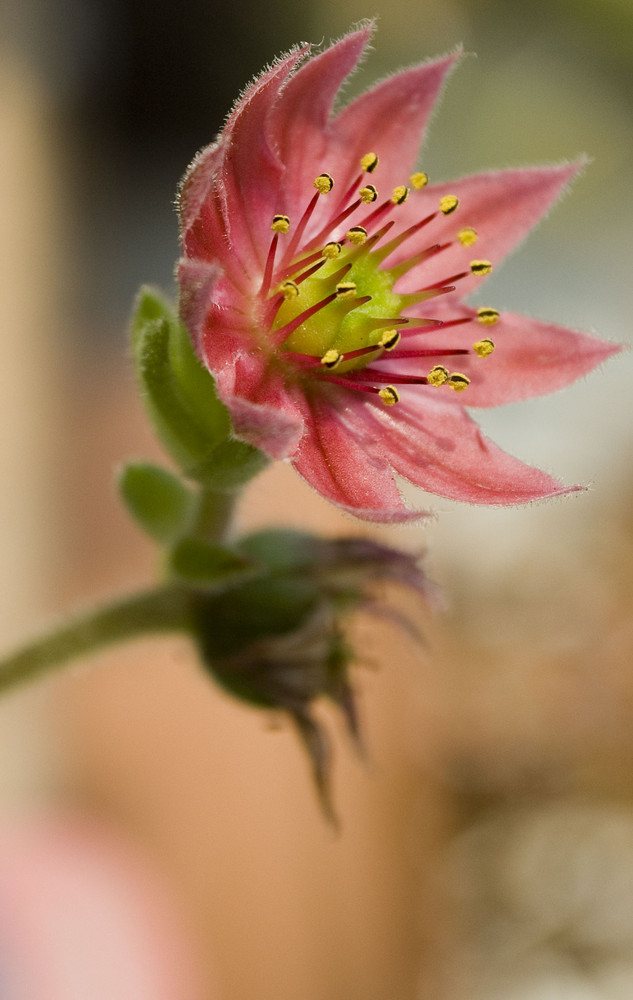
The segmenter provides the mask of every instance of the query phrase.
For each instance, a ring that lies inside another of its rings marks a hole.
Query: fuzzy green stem
[[[196,536],[207,541],[220,543],[226,540],[231,524],[235,502],[235,494],[216,492],[203,487],[200,492],[198,500],[198,508],[196,516],[195,531]]]
[[[37,678],[41,675],[80,656],[105,646],[154,632],[190,631],[190,610],[189,597],[183,588],[169,584],[140,593],[92,611],[55,629],[0,661],[0,694],[14,687]]]

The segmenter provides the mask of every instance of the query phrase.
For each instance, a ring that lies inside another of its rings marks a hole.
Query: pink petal
[[[273,215],[279,212],[282,166],[269,141],[266,126],[266,117],[294,66],[303,58],[309,46],[295,49],[278,61],[252,84],[230,115],[222,134],[223,160],[217,180],[218,195],[226,230],[232,251],[238,255],[248,270],[260,274],[264,264],[270,239],[270,225]]]
[[[43,817],[13,823],[0,837],[0,915],[1,993],[3,1000],[189,1000],[200,1000],[206,994],[200,970],[187,937],[187,928],[166,888],[143,856],[117,836],[81,817]]]
[[[297,396],[298,390],[287,384],[282,375],[264,366],[258,354],[235,352],[231,364],[226,364],[224,368],[215,371],[218,394],[229,410],[236,435],[259,448],[275,459],[282,459],[293,455],[304,431],[304,417],[301,398]]]
[[[217,285],[222,273],[217,265],[198,260],[181,259],[177,268],[177,276],[180,290],[179,305],[179,314],[181,319],[191,336],[196,351],[199,355],[202,349],[203,333],[208,313],[211,305],[213,292]]]
[[[274,406],[255,403],[245,398],[222,393],[222,380],[218,378],[218,392],[229,410],[237,437],[250,443],[276,460],[284,459],[294,454],[303,432],[303,424],[298,420],[278,410]]]
[[[233,371],[238,359],[253,349],[253,336],[251,328],[245,324],[244,317],[230,305],[224,306],[220,302],[227,297],[222,286],[225,280],[214,266],[198,261],[183,260],[179,263],[178,275],[181,286],[179,308],[180,318],[191,336],[195,351],[202,362],[216,378],[227,369]]]
[[[357,98],[336,117],[332,124],[332,140],[342,161],[336,178],[342,188],[351,183],[359,170],[360,159],[369,152],[377,153],[379,164],[372,178],[380,194],[390,195],[394,186],[407,183],[419,151],[428,119],[448,73],[460,55],[455,54],[402,71],[384,80]]]
[[[294,400],[292,387],[288,386],[281,375],[268,367],[265,358],[255,345],[252,327],[245,324],[244,316],[233,308],[219,304],[215,300],[222,301],[222,277],[218,278],[218,268],[203,262],[183,260],[179,263],[178,276],[181,288],[180,315],[190,334],[199,357],[215,379],[218,395],[229,409],[236,434],[277,459],[284,458],[293,453],[303,432],[303,418],[301,409]]]
[[[476,322],[448,329],[441,333],[416,338],[419,347],[440,349],[444,346],[470,349],[475,341],[485,338],[493,340],[496,349],[490,357],[481,358],[474,354],[449,359],[452,366],[469,377],[472,383],[460,397],[447,387],[438,390],[446,400],[469,406],[490,407],[555,391],[575,381],[620,350],[619,346],[561,326],[510,313],[503,312],[498,323],[493,326],[485,327]],[[421,361],[398,361],[396,357],[380,365],[384,370],[420,374]],[[476,315],[474,310],[468,310],[469,314]],[[429,367],[436,362],[432,358]]]
[[[503,451],[487,439],[463,409],[433,395],[433,388],[423,391],[407,389],[401,393],[401,400],[393,410],[367,403],[362,412],[363,430],[367,439],[375,442],[374,451],[387,456],[394,469],[411,482],[429,492],[452,499],[478,504],[497,505],[519,504],[571,491],[544,472],[526,465]]]
[[[421,231],[422,244],[414,246],[407,243],[387,260],[387,267],[426,245],[451,241],[451,246],[413,270],[398,286],[398,290],[411,290],[428,286],[453,274],[468,270],[470,262],[475,259],[490,260],[494,267],[516,246],[556,200],[583,164],[569,164],[550,167],[510,170],[485,173],[438,185],[432,185],[412,195],[402,207],[402,229],[436,209],[442,195],[455,194],[459,199],[458,209],[447,216],[441,214]],[[458,282],[456,295],[463,297],[480,285],[483,278],[472,275]],[[457,239],[457,233],[464,227],[473,227],[480,237],[472,247],[464,247]]]
[[[199,214],[203,203],[212,185],[214,177],[221,164],[224,153],[221,142],[217,141],[198,152],[190,165],[181,181],[177,196],[177,203],[181,232],[185,234]]]
[[[315,395],[309,402],[310,413],[306,423],[306,431],[292,460],[294,467],[322,496],[360,518],[382,522],[403,522],[424,516],[419,512],[410,511],[405,505],[396,487],[385,457],[370,454],[352,430],[357,414],[365,405],[363,401],[354,399],[347,390],[340,392],[334,389],[329,400]]]
[[[357,64],[373,32],[373,22],[367,22],[358,30],[347,34],[342,39],[308,61],[288,81],[269,117],[270,137],[286,169],[284,183],[287,198],[286,211],[291,215],[303,209],[314,192],[313,179],[323,171],[334,172],[336,165],[328,155],[328,143],[327,128],[335,97],[341,85]]]

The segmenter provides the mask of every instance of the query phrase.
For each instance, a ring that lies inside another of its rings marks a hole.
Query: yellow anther
[[[445,384],[449,378],[449,371],[443,366],[438,365],[433,367],[429,372],[427,376],[427,383],[433,386],[439,386]]]
[[[496,349],[493,341],[487,338],[485,338],[473,344],[473,349],[478,356],[483,358],[489,356]]]
[[[458,198],[454,195],[449,194],[444,196],[440,199],[439,206],[440,209],[443,214],[448,215],[455,211],[459,203]]]
[[[380,398],[385,406],[392,406],[399,402],[399,394],[394,386],[388,385],[379,390],[378,394]]]
[[[271,227],[271,230],[277,233],[284,234],[288,232],[290,228],[290,221],[287,215],[278,214],[273,216]]]
[[[378,195],[377,190],[374,185],[370,184],[360,189],[359,194],[360,197],[363,202],[368,204],[373,202],[377,199]]]
[[[330,370],[336,368],[340,363],[343,357],[343,355],[334,349],[330,349],[321,357],[320,361],[323,366]]]
[[[449,386],[454,390],[460,392],[466,389],[470,383],[470,379],[461,373],[455,372],[449,375],[448,382]]]
[[[340,243],[333,241],[327,243],[322,250],[322,256],[328,259],[334,259],[338,257],[342,251],[342,247]]]
[[[352,245],[357,246],[364,244],[367,238],[367,230],[361,226],[354,226],[346,233],[346,237]]]
[[[351,281],[342,281],[336,285],[336,295],[340,298],[351,298],[356,295],[357,289],[355,282]]]
[[[334,185],[334,179],[327,173],[323,173],[314,179],[314,186],[320,194],[326,194],[330,192]]]
[[[428,175],[424,172],[420,171],[412,174],[410,178],[410,182],[414,189],[418,190],[422,188],[428,184]]]
[[[478,238],[478,234],[474,228],[470,227],[466,227],[458,232],[457,237],[460,242],[466,247],[474,245]]]
[[[293,281],[289,279],[281,283],[279,289],[283,295],[284,299],[288,300],[296,298],[299,294],[299,286]]]
[[[490,261],[484,260],[475,260],[470,262],[470,269],[473,274],[480,275],[484,275],[489,274],[492,270],[492,265]]]
[[[361,158],[360,165],[364,172],[371,173],[375,170],[379,162],[377,154],[370,152]]]
[[[395,187],[393,191],[391,200],[394,204],[399,205],[405,202],[408,196],[409,191],[407,186],[400,185]]]
[[[379,341],[379,346],[383,348],[387,351],[394,349],[397,345],[401,338],[401,333],[396,329],[389,329],[384,331]]]
[[[500,315],[496,308],[480,307],[477,311],[477,320],[484,325],[494,325],[499,321]]]

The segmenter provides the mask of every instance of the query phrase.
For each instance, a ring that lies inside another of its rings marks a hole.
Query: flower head
[[[179,202],[184,257],[179,266],[181,316],[232,417],[236,434],[276,458],[289,458],[299,473],[326,498],[364,518],[395,522],[417,516],[405,506],[394,481],[394,472],[432,493],[475,503],[515,504],[567,491],[558,481],[506,454],[485,438],[462,406],[491,406],[554,390],[581,376],[617,349],[583,334],[488,307],[472,308],[463,300],[547,210],[577,170],[576,165],[492,172],[434,185],[414,165],[432,106],[456,57],[452,55],[405,70],[381,82],[335,114],[332,109],[339,86],[357,64],[372,31],[366,23],[314,57],[305,45],[280,58],[248,87],[232,111],[219,138],[196,157],[182,183]]]
[[[197,591],[190,598],[193,628],[206,668],[227,691],[253,705],[282,712],[292,721],[308,753],[319,794],[326,813],[333,819],[329,793],[331,750],[329,737],[313,708],[323,698],[337,705],[355,742],[360,743],[358,716],[350,675],[354,656],[344,632],[349,614],[357,611],[383,615],[419,634],[412,623],[396,607],[384,602],[375,584],[397,584],[433,602],[435,593],[416,557],[366,539],[350,537],[328,540],[300,532],[267,530],[240,539],[237,549],[260,566],[263,575],[220,593]]]

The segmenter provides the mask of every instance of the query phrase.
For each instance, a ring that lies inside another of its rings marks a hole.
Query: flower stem
[[[168,584],[148,591],[144,591],[92,611],[65,624],[0,660],[0,695],[13,687],[37,678],[41,675],[83,654],[91,652],[101,647],[154,632],[188,631],[190,627],[189,596],[182,587]]]
[[[225,541],[230,529],[235,503],[235,498],[234,494],[213,491],[203,487],[200,492],[198,502],[198,508],[196,517],[195,534],[206,541],[215,542]]]

